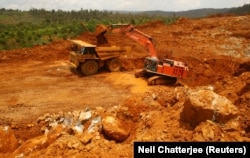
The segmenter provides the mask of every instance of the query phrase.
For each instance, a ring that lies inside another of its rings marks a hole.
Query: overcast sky
[[[162,10],[163,11],[183,11],[192,9],[209,8],[223,8],[238,7],[250,3],[250,0],[0,0],[0,8],[12,9],[27,10],[34,8],[39,9],[53,10],[52,9],[59,10],[57,9],[64,10],[77,10],[84,9],[111,10],[134,11]]]

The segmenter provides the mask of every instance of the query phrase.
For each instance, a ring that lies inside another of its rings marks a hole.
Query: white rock
[[[90,119],[92,116],[92,115],[91,111],[87,111],[85,112],[81,112],[78,119],[81,121],[85,121]]]

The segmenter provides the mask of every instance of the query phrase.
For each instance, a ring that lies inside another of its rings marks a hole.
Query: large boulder
[[[129,135],[130,129],[129,125],[127,124],[126,124],[117,118],[112,116],[107,116],[102,119],[102,125],[104,134],[109,138],[114,140],[118,142],[124,141]]]
[[[232,104],[231,101],[224,97],[217,94],[211,90],[201,89],[202,90],[190,91],[184,103],[184,107],[182,112],[181,113],[181,119],[182,121],[190,123],[190,125],[194,127],[198,125],[198,124],[207,120],[209,120],[213,121],[217,123],[224,124],[231,120],[236,119],[238,116],[238,111],[237,107]]]
[[[1,125],[0,130],[0,153],[10,153],[14,151],[18,146],[18,142],[16,138],[12,129],[8,126],[2,127]]]

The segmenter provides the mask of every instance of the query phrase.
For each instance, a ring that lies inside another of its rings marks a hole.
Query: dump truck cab
[[[80,40],[69,40],[72,42],[71,47],[71,52],[72,52],[86,56],[90,56],[88,55],[94,56],[92,55],[97,56],[96,52],[95,51],[96,46]]]

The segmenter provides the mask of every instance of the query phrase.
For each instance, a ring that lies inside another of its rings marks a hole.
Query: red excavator
[[[145,47],[146,47],[149,53],[149,57],[146,57],[144,64],[144,68],[142,70],[136,71],[135,76],[137,77],[148,76],[148,85],[163,84],[171,84],[176,82],[178,77],[179,78],[183,78],[187,77],[188,68],[186,64],[184,62],[172,60],[170,59],[158,59],[157,53],[154,45],[153,38],[150,36],[136,29],[130,24],[114,24],[110,26],[113,33],[120,33],[125,34],[125,35],[139,43]],[[103,28],[99,30],[105,30],[106,33],[106,31],[102,25]]]

